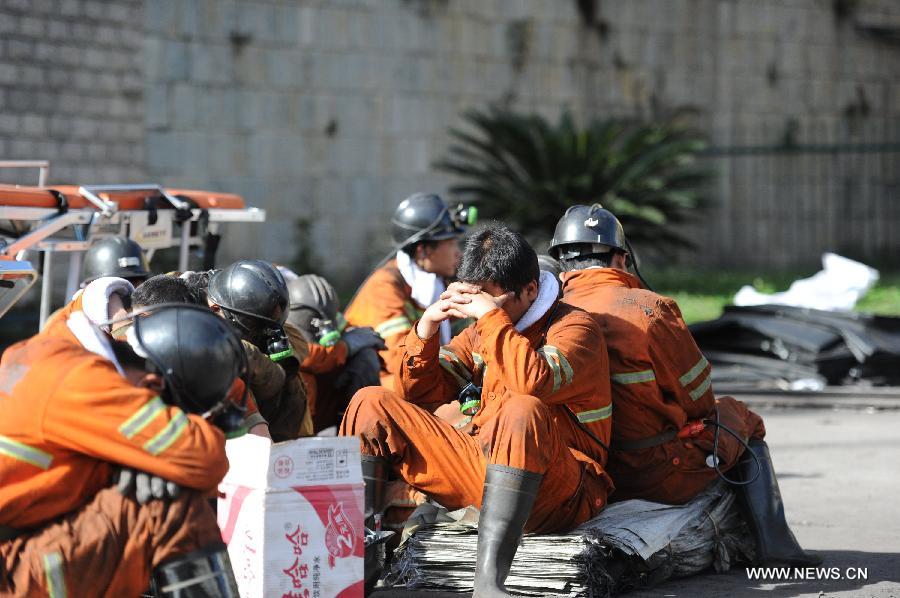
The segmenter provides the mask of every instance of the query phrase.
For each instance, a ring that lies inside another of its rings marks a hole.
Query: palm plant
[[[570,114],[564,113],[555,126],[538,115],[524,115],[497,108],[470,110],[463,117],[471,131],[453,127],[450,131],[453,141],[446,156],[433,166],[457,176],[461,182],[451,187],[451,192],[474,200],[483,215],[513,223],[529,234],[549,239],[560,216],[570,205],[599,203],[617,215],[631,241],[655,249],[695,246],[673,226],[684,223],[705,204],[704,188],[710,179],[710,173],[696,165],[695,156],[706,146],[700,136],[684,128],[669,124],[650,124],[624,120],[593,120],[585,128],[579,128]]]

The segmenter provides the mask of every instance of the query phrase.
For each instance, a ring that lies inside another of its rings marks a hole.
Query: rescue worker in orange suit
[[[211,308],[234,325],[242,336],[251,372],[251,389],[260,412],[268,423],[272,440],[279,442],[312,435],[313,427],[307,404],[306,390],[299,375],[299,364],[307,355],[308,347],[297,332],[293,343],[285,329],[289,306],[289,295],[284,277],[273,265],[261,260],[240,260],[210,275],[207,290],[207,302]]]
[[[111,340],[97,329],[95,342],[109,344],[109,360],[64,337],[40,334],[7,349],[0,364],[0,497],[0,596],[138,596],[153,583],[158,596],[167,596],[166,586],[177,585],[197,596],[237,596],[233,576],[208,497],[228,469],[223,435],[241,421],[242,409],[225,397],[235,380],[245,375],[246,365],[239,339],[227,323],[203,308],[181,306],[164,308],[136,320],[132,335],[135,345]],[[139,481],[152,474],[151,495],[169,498],[141,503],[128,487],[126,495],[110,485],[117,467],[137,469]],[[81,311],[71,318],[86,318]]]
[[[747,485],[742,487],[757,534],[760,560],[791,563],[819,562],[800,548],[785,520],[777,483],[764,439],[765,429],[762,419],[733,397],[714,397],[711,381],[711,367],[694,342],[675,301],[643,288],[639,278],[625,270],[631,256],[622,226],[612,213],[598,206],[572,206],[558,222],[549,252],[562,263],[563,301],[587,311],[597,319],[606,340],[612,383],[614,429],[608,471],[616,485],[615,501],[636,498],[672,504],[687,503],[720,474],[735,469]],[[742,460],[746,441],[755,459],[748,455]],[[718,454],[712,457],[716,434],[718,438]],[[735,433],[741,441],[719,427],[719,423]]]
[[[333,286],[321,276],[309,274],[295,277],[288,281],[290,297],[290,311],[288,320],[301,334],[309,349],[308,355],[300,364],[300,373],[306,386],[308,405],[315,433],[338,426],[348,403],[358,389],[379,384],[380,360],[377,351],[385,348],[384,340],[370,328],[347,328],[345,320],[339,310],[339,299]]]
[[[610,390],[602,338],[597,324],[586,312],[558,302],[558,281],[549,273],[540,273],[536,254],[522,236],[496,224],[485,227],[468,239],[457,283],[452,283],[400,342],[396,392],[380,387],[363,389],[353,398],[343,420],[341,434],[360,436],[368,517],[380,510],[387,473],[394,474],[451,510],[475,504],[481,508],[474,596],[508,596],[503,586],[524,528],[534,532],[566,532],[599,513],[614,487],[604,468],[610,431]],[[459,399],[471,420],[469,430],[459,430],[421,407]],[[440,325],[450,318],[473,318],[477,320],[443,348],[440,343]]]
[[[374,271],[363,284],[345,312],[348,323],[355,327],[371,327],[385,340],[386,348],[380,352],[382,360],[381,381],[387,388],[392,386],[404,339],[426,308],[436,301],[456,274],[461,254],[458,239],[465,231],[465,225],[476,213],[472,210],[453,210],[436,194],[416,193],[399,204],[392,218],[392,239],[398,250],[395,257]],[[452,334],[450,321],[441,325],[440,336],[442,344],[449,343]]]

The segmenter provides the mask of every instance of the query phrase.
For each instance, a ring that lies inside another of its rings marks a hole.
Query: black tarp
[[[900,318],[860,313],[840,313],[778,305],[747,307],[728,306],[719,319],[690,325],[690,329],[698,345],[712,364],[714,383],[731,388],[814,388],[826,385],[864,384],[874,386],[900,386]]]

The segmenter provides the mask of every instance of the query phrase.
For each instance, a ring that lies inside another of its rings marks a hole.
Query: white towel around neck
[[[539,286],[538,295],[524,315],[514,324],[517,331],[522,332],[542,318],[551,308],[557,300],[559,291],[559,283],[556,277],[552,274],[545,271],[541,271],[539,281]]]
[[[437,301],[446,288],[444,282],[441,277],[434,273],[427,272],[418,267],[409,255],[403,251],[398,251],[396,257],[397,267],[405,281],[412,288],[412,299],[421,306],[428,307]],[[440,323],[440,345],[447,345],[451,339],[451,329],[449,319]]]
[[[102,357],[112,362],[121,376],[126,376],[123,369],[116,358],[111,346],[109,338],[101,332],[99,328],[89,320],[88,316],[83,312],[79,311],[71,314],[67,320],[67,326],[79,342],[85,349]]]

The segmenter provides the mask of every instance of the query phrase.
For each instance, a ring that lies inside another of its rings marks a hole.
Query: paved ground
[[[802,545],[822,553],[825,568],[835,568],[845,579],[773,581],[749,580],[744,568],[725,574],[710,574],[668,582],[650,591],[630,593],[629,597],[642,598],[653,596],[682,597],[754,596],[765,598],[796,596],[900,598],[900,410],[850,410],[810,409],[794,410],[757,408],[766,420],[769,442],[790,523]],[[374,593],[375,598],[459,598],[459,594],[387,591]],[[846,579],[847,568],[867,568],[868,580]]]

